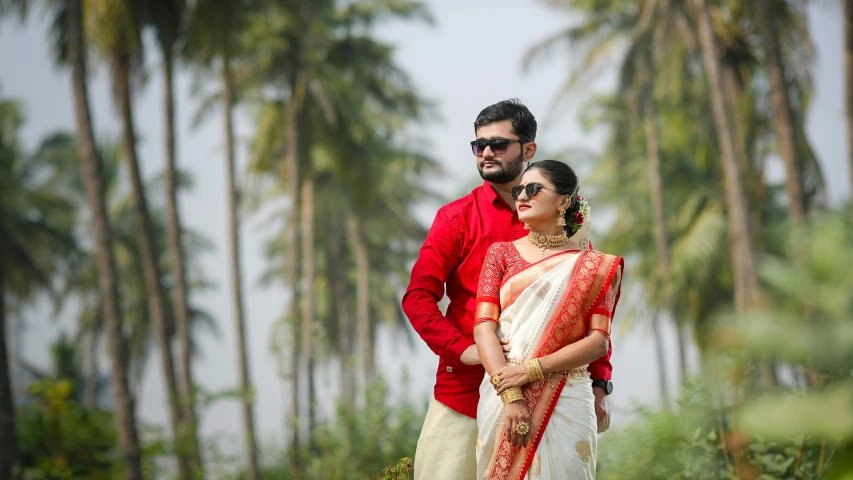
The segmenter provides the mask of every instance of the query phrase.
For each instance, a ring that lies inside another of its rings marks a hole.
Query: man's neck
[[[515,202],[512,198],[511,192],[512,188],[520,183],[520,177],[508,183],[501,184],[490,182],[489,183],[495,192],[515,211]]]

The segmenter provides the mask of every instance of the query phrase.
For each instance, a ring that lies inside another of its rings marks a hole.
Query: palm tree
[[[140,32],[142,13],[139,5],[123,0],[100,0],[92,3],[93,10],[87,13],[87,27],[94,44],[110,65],[113,87],[114,101],[120,115],[123,133],[124,155],[128,164],[134,201],[136,231],[140,241],[141,265],[145,278],[149,312],[158,340],[161,366],[163,371],[170,424],[174,440],[178,446],[177,460],[179,476],[183,478],[191,478],[191,462],[183,448],[185,432],[179,398],[173,357],[167,329],[167,304],[157,262],[159,257],[148,207],[146,194],[140,171],[140,164],[136,147],[136,129],[133,118],[131,76],[141,66],[142,48]]]
[[[73,237],[74,213],[67,198],[51,189],[53,170],[49,166],[25,157],[19,146],[18,135],[23,119],[19,105],[10,101],[0,101],[0,478],[15,478],[20,464],[13,392],[11,388],[10,368],[5,333],[6,315],[11,305],[10,300],[20,303],[29,302],[40,292],[53,290],[55,274],[66,269],[72,270],[77,247]]]
[[[844,35],[845,93],[847,117],[848,135],[848,146],[849,168],[851,192],[853,192],[853,0],[844,0]],[[853,198],[853,193],[851,193],[851,198]]]
[[[87,51],[83,26],[82,0],[67,0],[65,10],[67,23],[66,30],[68,37],[68,62],[71,66],[72,72],[79,155],[83,182],[92,216],[92,223],[97,255],[99,292],[101,297],[102,313],[107,330],[107,339],[111,364],[112,389],[116,409],[115,422],[123,457],[124,477],[130,480],[141,480],[141,454],[135,420],[135,407],[129,391],[126,364],[127,353],[122,328],[123,322],[121,313],[115,262],[110,245],[111,229],[107,216],[101,172],[101,163],[96,150],[89,105],[85,57]]]
[[[786,190],[789,202],[789,216],[793,225],[799,229],[805,225],[806,216],[802,177],[800,170],[801,161],[796,143],[797,139],[796,129],[782,55],[777,27],[774,23],[773,9],[769,0],[756,0],[755,4],[759,29],[761,33],[762,45],[764,49],[767,72],[770,83],[770,95],[773,108],[773,120],[779,152],[785,164],[786,176]]]
[[[320,142],[313,139],[338,136],[346,116],[353,116],[362,98],[355,101],[341,93],[345,89],[354,87],[383,108],[407,109],[412,105],[412,99],[382,91],[383,86],[397,86],[408,82],[390,60],[390,48],[359,32],[359,27],[369,27],[380,18],[388,15],[402,17],[427,16],[420,2],[355,2],[341,7],[332,2],[296,2],[279,4],[270,11],[265,11],[252,26],[247,42],[253,46],[254,63],[260,73],[258,89],[271,88],[284,91],[286,142],[283,162],[275,162],[275,173],[286,177],[281,182],[289,196],[291,209],[301,212],[302,242],[301,315],[299,355],[303,362],[299,371],[308,370],[306,382],[310,392],[312,382],[311,367],[314,363],[313,332],[317,326],[313,299],[318,298],[314,291],[315,257],[312,246],[304,243],[313,236],[314,208],[303,203],[310,198],[315,198],[316,180],[305,178],[322,172],[315,164],[315,150]],[[363,342],[359,349],[367,369],[372,369],[372,354],[368,340],[367,287],[366,282],[357,288],[363,288],[357,321]],[[286,243],[291,245],[288,261],[291,290],[296,292],[297,237],[290,237]],[[309,425],[313,422],[311,413],[313,397],[309,391],[307,403]],[[332,162],[353,163],[345,155]],[[294,293],[290,312],[298,305]],[[298,439],[299,425],[293,430]],[[362,262],[363,270],[367,271],[367,262]],[[294,230],[287,235],[297,235]]]
[[[725,198],[729,230],[728,234],[732,258],[734,277],[735,305],[739,312],[753,308],[757,300],[757,279],[751,232],[749,226],[749,208],[743,184],[743,173],[738,160],[734,134],[732,128],[732,117],[725,99],[720,56],[711,24],[709,9],[706,0],[693,0],[693,8],[698,25],[699,41],[709,86],[712,111],[716,133],[720,146],[721,160],[724,174]]]
[[[260,476],[254,421],[253,404],[250,394],[252,387],[246,342],[246,326],[242,287],[238,207],[239,201],[237,189],[233,121],[233,109],[237,99],[234,79],[233,64],[239,53],[239,34],[245,27],[245,20],[253,2],[249,0],[234,0],[224,1],[202,0],[196,2],[190,15],[187,50],[189,57],[204,67],[209,67],[215,62],[219,63],[219,76],[221,80],[221,101],[224,115],[228,206],[229,218],[229,246],[231,274],[231,292],[234,304],[234,319],[237,335],[238,367],[241,388],[243,392],[242,408],[247,474],[248,480],[258,480]]]
[[[181,348],[181,379],[183,395],[181,403],[183,415],[189,430],[186,437],[194,468],[199,476],[204,477],[198,438],[198,425],[195,412],[195,394],[191,360],[192,356],[189,328],[189,313],[185,256],[181,239],[182,225],[180,220],[177,195],[178,189],[177,180],[174,81],[174,68],[177,44],[183,35],[187,11],[187,6],[183,0],[156,1],[149,5],[151,20],[157,34],[157,38],[163,59],[164,105],[166,133],[165,140],[167,190],[167,201],[166,205],[167,217],[168,248],[174,280],[174,311],[178,337]]]

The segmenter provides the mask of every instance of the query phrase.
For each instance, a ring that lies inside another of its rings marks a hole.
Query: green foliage
[[[349,399],[339,405],[334,419],[317,427],[314,436],[314,446],[300,449],[298,456],[306,475],[306,479],[329,480],[376,480],[397,460],[413,454],[424,417],[419,409],[405,401],[395,404],[390,400],[387,386],[378,383],[368,390],[365,407],[355,408]],[[278,479],[289,479],[291,474],[289,454],[283,454],[282,466],[265,470],[265,476]],[[392,468],[398,470],[398,476],[389,478],[407,478],[399,476],[401,466],[405,468],[405,462]]]
[[[383,480],[409,480],[411,474],[413,470],[413,463],[412,459],[408,457],[403,457],[396,466],[386,467],[383,471]]]
[[[849,212],[829,212],[811,220],[807,232],[788,231],[784,257],[767,256],[760,267],[769,299],[762,311],[726,322],[713,336],[705,355],[706,383],[685,386],[677,410],[659,412],[641,411],[639,419],[626,429],[606,437],[600,457],[603,479],[689,478],[834,479],[849,478],[853,461],[853,382],[850,377],[853,366],[853,277],[847,264],[841,260],[853,245],[853,231],[850,227]],[[791,379],[769,389],[759,389],[754,365],[769,360]]]
[[[733,410],[731,406],[714,407],[710,399],[715,396],[709,386],[695,383],[684,386],[676,410],[656,412],[641,409],[638,419],[628,428],[609,434],[602,439],[599,457],[599,478],[607,480],[686,479],[719,480],[737,478],[786,479],[790,478],[817,479],[824,472],[835,444],[804,436],[774,438],[764,437],[749,438],[733,430]]]
[[[18,428],[21,456],[26,478],[35,480],[70,479],[118,479],[122,475],[112,414],[106,411],[87,409],[73,399],[74,386],[70,381],[49,378],[33,383],[30,387],[31,400],[17,410]]]

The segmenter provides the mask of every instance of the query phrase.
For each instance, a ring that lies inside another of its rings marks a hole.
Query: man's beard
[[[506,161],[495,161],[498,170],[492,168],[489,172],[484,172],[482,163],[478,163],[478,168],[481,178],[487,181],[498,184],[506,184],[516,179],[523,172],[523,153],[520,153],[518,157],[512,160]]]

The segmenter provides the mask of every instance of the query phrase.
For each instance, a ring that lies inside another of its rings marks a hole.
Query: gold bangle
[[[501,393],[502,400],[505,405],[520,400],[524,400],[523,394],[520,387],[512,387]]]
[[[527,367],[527,375],[530,379],[530,384],[538,380],[542,380],[546,376],[542,374],[542,368],[539,364],[539,358],[532,358],[524,361],[524,366]]]

